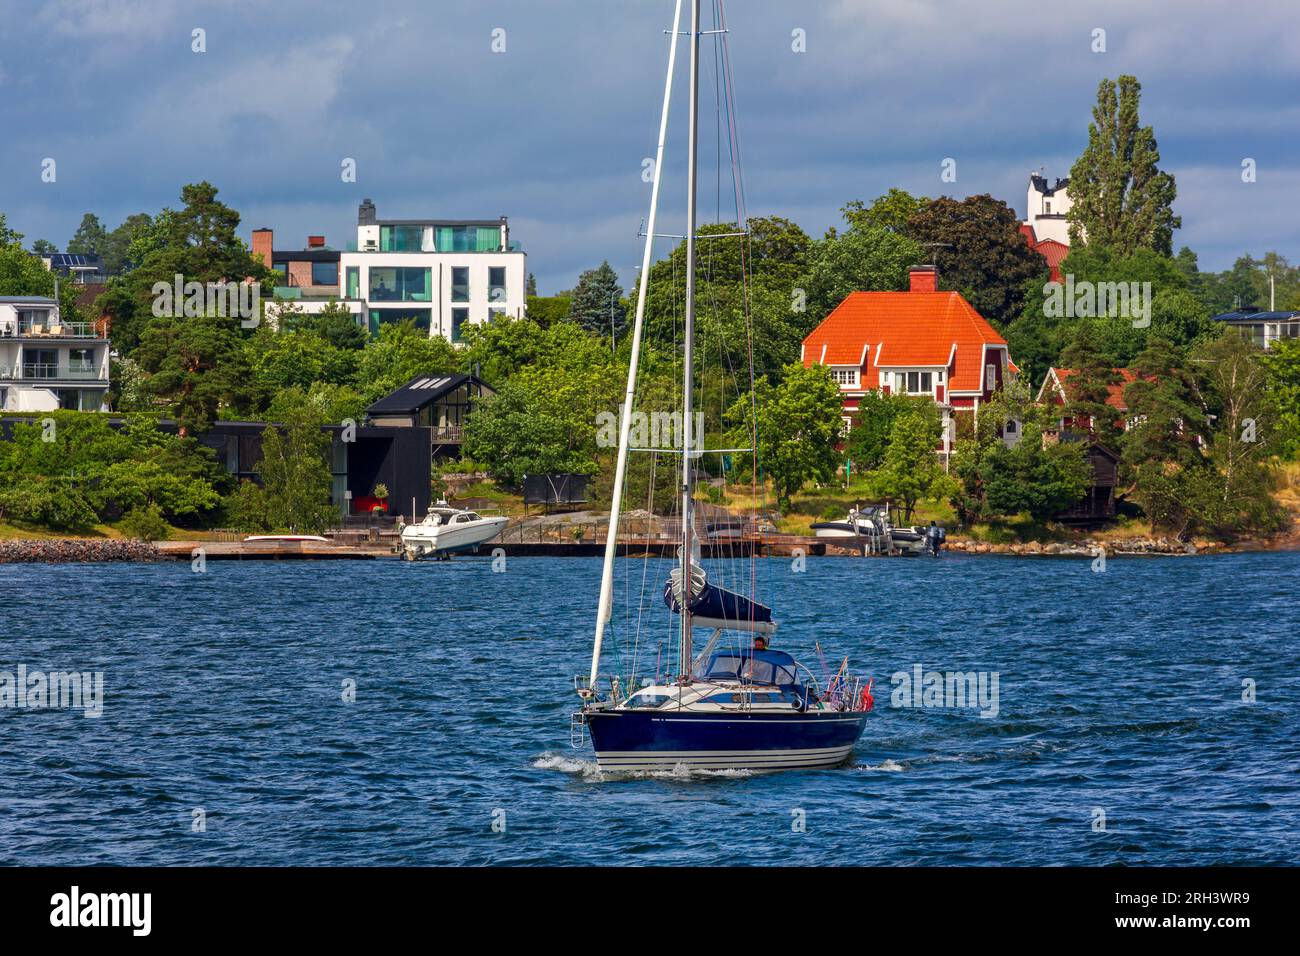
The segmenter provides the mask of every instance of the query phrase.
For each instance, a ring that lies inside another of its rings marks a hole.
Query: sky
[[[87,210],[111,229],[129,214],[178,205],[181,185],[207,179],[242,216],[241,232],[273,227],[278,248],[303,248],[308,234],[323,233],[336,249],[355,239],[356,205],[372,197],[382,218],[494,219],[505,214],[544,295],[572,287],[579,273],[608,259],[628,284],[638,267],[650,188],[642,178],[643,160],[654,153],[674,0],[376,0],[357,2],[125,0],[0,0],[0,210],[28,242],[44,237],[63,249]],[[1176,176],[1182,227],[1173,241],[1198,251],[1202,269],[1226,269],[1238,255],[1276,250],[1300,262],[1300,5],[1294,0],[1060,0],[1050,3],[1009,0],[726,0],[743,168],[749,215],[785,215],[815,237],[840,221],[840,207],[896,186],[925,196],[991,193],[1024,215],[1029,173],[1064,176],[1083,146],[1099,79],[1132,72],[1143,84],[1141,119],[1155,128],[1164,168]],[[713,57],[716,35],[702,39],[700,221],[734,217],[729,168],[718,173]],[[685,206],[685,48],[683,44],[663,186],[660,233],[681,233]],[[346,159],[356,161],[356,182],[342,181]],[[1255,182],[1242,181],[1245,159],[1254,160]],[[955,161],[956,181],[940,179],[948,159]],[[195,52],[194,30],[202,30],[206,52]],[[706,30],[715,0],[704,0]]]

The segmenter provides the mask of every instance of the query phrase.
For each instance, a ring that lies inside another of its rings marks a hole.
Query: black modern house
[[[465,421],[476,403],[496,392],[473,374],[428,374],[417,376],[398,389],[371,405],[366,411],[368,424],[373,427],[422,428],[430,430],[430,459],[459,458]]]

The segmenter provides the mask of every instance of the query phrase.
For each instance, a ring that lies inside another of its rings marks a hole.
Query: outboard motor
[[[942,545],[946,539],[946,530],[932,521],[930,525],[926,530],[924,534],[924,542],[926,551],[933,557],[938,557]]]

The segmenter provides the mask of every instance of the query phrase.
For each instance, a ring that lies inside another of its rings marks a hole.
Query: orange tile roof
[[[875,372],[879,367],[916,366],[948,367],[953,362],[947,387],[954,392],[976,392],[982,390],[982,361],[984,345],[1006,346],[1006,340],[957,292],[853,292],[804,339],[804,365],[816,364],[861,366],[863,384],[876,381]]]
[[[1119,376],[1120,381],[1108,386],[1107,404],[1122,412],[1128,410],[1123,396],[1125,388],[1137,378],[1136,374],[1126,368],[1116,368],[1112,370]],[[1061,384],[1064,390],[1067,380],[1075,374],[1075,370],[1066,368],[1054,368],[1057,379]]]

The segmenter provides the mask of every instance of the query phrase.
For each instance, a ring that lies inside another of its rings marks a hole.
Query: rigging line
[[[732,154],[733,175],[736,188],[737,209],[740,226],[744,228],[747,217],[747,196],[744,183],[741,144],[735,94],[734,72],[731,58],[725,4],[725,0],[717,0],[721,20],[722,56],[724,68],[732,145]]]
[[[715,33],[713,37],[714,54],[713,61],[713,72],[715,96],[715,145],[716,149],[715,194],[715,221],[721,222],[720,204],[721,198],[722,134],[722,110],[720,101],[722,81],[720,55],[720,34]],[[720,26],[716,0],[712,4],[715,29]]]

